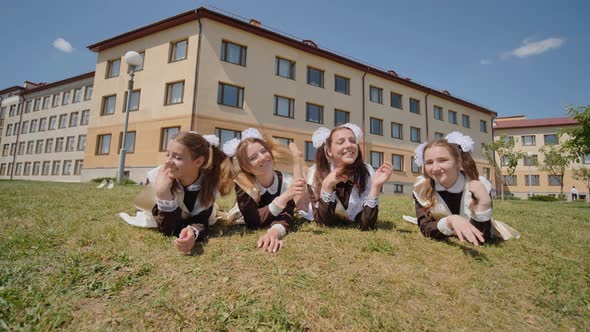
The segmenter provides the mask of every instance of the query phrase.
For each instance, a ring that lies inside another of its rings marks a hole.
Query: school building
[[[576,120],[568,117],[536,119],[527,119],[523,116],[513,116],[509,117],[499,117],[495,120],[494,129],[495,140],[504,136],[515,141],[515,150],[524,152],[528,154],[519,162],[513,175],[508,175],[504,166],[502,174],[505,191],[522,198],[526,198],[532,195],[553,195],[557,197],[560,193],[561,182],[563,181],[564,194],[568,194],[574,185],[580,195],[588,195],[588,190],[583,181],[573,179],[572,171],[583,166],[590,167],[590,155],[586,155],[578,162],[570,163],[565,172],[563,178],[539,170],[538,163],[543,163],[543,155],[540,150],[546,146],[557,147],[568,139],[568,134],[559,135],[559,130],[563,128],[570,128],[578,125]]]
[[[437,90],[398,74],[393,70],[383,70],[321,48],[311,40],[301,40],[273,31],[254,19],[247,21],[204,8],[198,8],[90,45],[89,49],[98,54],[94,79],[94,97],[91,104],[82,180],[116,175],[123,128],[129,69],[123,58],[126,52],[134,50],[144,57],[143,67],[136,68],[127,141],[126,172],[132,180],[140,181],[147,170],[159,164],[164,159],[166,143],[177,131],[195,130],[202,134],[217,134],[223,142],[240,135],[240,131],[249,127],[256,127],[286,143],[295,141],[311,164],[314,154],[310,135],[320,126],[330,127],[351,121],[361,126],[365,135],[361,148],[366,161],[377,167],[384,161],[392,161],[395,172],[385,192],[408,193],[415,178],[420,171],[413,162],[413,152],[418,143],[458,130],[472,137],[477,142],[474,157],[481,173],[493,178],[490,167],[482,156],[482,144],[493,141],[492,124],[496,112],[458,97],[448,91]]]

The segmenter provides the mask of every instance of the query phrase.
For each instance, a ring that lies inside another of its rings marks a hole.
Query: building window
[[[241,132],[232,130],[219,128],[215,128],[215,134],[220,140],[220,146],[222,146],[228,141],[234,138],[241,138]]]
[[[34,149],[35,145],[34,147],[35,142],[33,141],[28,141],[27,144],[27,154],[32,154],[34,153]]]
[[[341,76],[335,75],[335,91],[341,93],[349,95],[350,93],[350,79]]]
[[[420,101],[416,99],[410,98],[410,112],[413,113],[420,114]]]
[[[111,78],[119,76],[120,65],[121,61],[120,59],[114,59],[116,60],[111,60],[107,62],[107,70],[106,79]]]
[[[50,104],[50,96],[46,96],[44,97],[43,98],[42,109],[46,109],[49,108]]]
[[[69,104],[70,100],[69,101],[71,92],[70,91],[66,91],[63,93],[62,104],[62,105],[66,105]]]
[[[449,123],[457,125],[457,113],[454,111],[449,110],[448,113],[448,119]]]
[[[188,39],[170,43],[170,51],[169,62],[174,62],[186,59],[187,57],[187,53]]]
[[[311,122],[322,124],[323,124],[323,106],[317,105],[310,103],[306,103],[306,121]]]
[[[136,136],[136,132],[134,131],[129,131],[131,132],[127,132],[125,143],[125,150],[127,154],[135,153],[134,152],[135,140]],[[122,144],[123,133],[121,132],[119,136],[119,141],[118,148],[120,151]]]
[[[335,109],[334,114],[334,126],[337,126],[351,122],[350,121],[350,112],[345,111],[341,110]]]
[[[72,103],[76,103],[81,101],[82,88],[77,88],[75,89],[74,90],[73,99]]]
[[[83,167],[83,160],[76,160],[75,162],[74,171],[74,175],[80,175]]]
[[[380,135],[382,136],[383,134],[383,120],[371,117],[370,120],[370,130],[371,134]]]
[[[223,83],[220,82],[218,86],[218,101],[217,99],[218,104],[239,108],[243,108],[244,88]]]
[[[324,71],[310,67],[308,67],[307,74],[307,84],[312,85],[323,88],[324,86]]]
[[[23,155],[25,152],[26,142],[19,142],[18,147],[18,155]]]
[[[54,152],[62,152],[64,147],[64,138],[62,137],[57,137],[55,141],[55,148]]]
[[[72,161],[70,160],[65,160],[64,162],[62,175],[71,175]]]
[[[491,169],[487,167],[484,167],[483,170],[483,175],[486,179],[490,180],[491,174]]]
[[[94,152],[98,155],[105,155],[109,154],[110,150],[110,148],[111,134],[104,134],[102,135],[98,135],[97,138],[96,152]]]
[[[470,117],[467,115],[462,115],[462,126],[465,128],[470,128]]]
[[[12,124],[8,124],[7,127],[6,132],[6,136],[11,136],[12,134],[13,125]]]
[[[540,184],[539,175],[525,175],[524,177],[526,186],[539,186]]]
[[[290,79],[295,80],[295,69],[296,63],[293,61],[288,60],[278,57],[276,57],[275,66],[275,75],[283,77]]]
[[[35,99],[34,102],[33,107],[33,111],[39,111],[40,107],[41,100],[39,99]],[[14,116],[14,108],[15,107],[11,106],[10,111],[10,116]]]
[[[60,115],[58,128],[61,129],[65,128],[67,125],[68,116],[67,114],[64,114]]]
[[[166,86],[166,94],[165,105],[169,105],[182,103],[183,101],[184,87],[184,81],[180,81],[182,82],[177,82],[167,83]]]
[[[370,101],[377,103],[382,104],[382,97],[383,89],[374,86],[370,86]]]
[[[84,100],[89,100],[92,98],[93,90],[93,86],[91,85],[87,85],[85,89]]]
[[[0,165],[0,176],[5,176],[6,174],[6,165],[7,164],[3,163],[1,164]]]
[[[392,154],[392,162],[393,170],[396,171],[403,171],[404,157],[401,155]]]
[[[45,153],[52,153],[53,151],[53,138],[47,138],[45,144]]]
[[[135,111],[139,110],[140,96],[140,90],[133,90],[131,94],[131,98],[129,106],[129,111]],[[125,112],[125,107],[126,109],[127,105],[128,92],[125,92],[124,99],[123,112]]]
[[[14,175],[16,176],[20,176],[22,173],[22,164],[23,163],[20,162],[16,163],[16,168],[15,173]]]
[[[434,134],[434,138],[437,139],[442,139],[444,136],[444,134],[440,132],[435,132]]]
[[[434,119],[443,121],[443,110],[442,108],[438,106],[434,106]]]
[[[73,127],[77,126],[78,122],[78,118],[79,112],[73,112],[70,114],[69,127]]]
[[[25,107],[25,113],[30,113],[31,111],[31,101],[27,101]],[[1,117],[4,118],[4,116]],[[3,113],[4,115],[4,112]]]
[[[36,144],[36,148],[35,152],[36,154],[40,154],[43,153],[43,149],[44,145],[43,146],[44,141],[41,139],[42,140],[37,140]]]
[[[3,148],[2,156],[8,156],[9,152],[9,148],[10,148],[9,144],[5,144],[4,143]]]
[[[246,66],[246,61],[247,49],[245,46],[241,46],[227,41],[222,41],[221,50],[221,60],[231,63],[243,66]]]
[[[86,143],[86,136],[85,134],[83,135],[79,135],[78,138],[77,150],[80,151],[84,151]]]
[[[274,140],[275,139],[285,145],[288,146],[289,144],[294,142],[294,140],[289,138],[280,137],[274,136]]]
[[[32,174],[33,176],[37,176],[39,175],[40,167],[40,162],[38,161],[34,162],[33,163],[33,167]]]
[[[54,94],[53,97],[52,103],[52,107],[58,107],[60,103],[61,95],[59,94]]]
[[[165,128],[161,128],[160,146],[160,151],[166,151],[168,142],[177,134],[180,132],[180,127],[169,127]],[[219,134],[218,137],[220,137]]]
[[[536,144],[536,136],[534,135],[528,135],[526,136],[521,136],[523,146],[535,146]]]
[[[391,107],[393,107],[399,109],[403,109],[402,106],[402,95],[398,94],[394,92],[391,92]]]
[[[274,108],[273,114],[276,115],[285,117],[294,118],[294,99],[292,99],[275,95],[274,98],[274,105],[273,110]]]
[[[12,143],[10,147],[10,155],[14,156],[16,153],[16,143]]]
[[[14,135],[17,135],[19,132],[20,127],[20,123],[16,122],[18,123],[14,123],[14,132],[13,130]]]
[[[590,154],[587,154],[583,156],[583,164],[590,164]]]
[[[517,184],[517,179],[516,175],[503,175],[503,181],[506,186],[516,186]]]
[[[80,125],[88,125],[90,116],[90,110],[84,110],[83,112],[82,110]]]
[[[29,130],[29,122],[27,121],[25,121],[22,123],[21,134],[27,134]]]
[[[49,175],[50,165],[50,161],[43,161],[42,168],[42,175],[47,176],[45,175]]]
[[[554,134],[550,134],[548,135],[544,135],[544,141],[545,145],[555,145],[559,144],[559,140],[558,135]]]
[[[53,161],[52,174],[53,175],[59,175],[60,173],[61,161]]]
[[[411,169],[412,173],[421,173],[421,167],[416,164],[415,162],[415,158],[413,157],[411,157]]]
[[[501,158],[500,156],[500,160],[501,166],[508,166],[509,162],[508,158],[506,156],[502,156]]]
[[[371,151],[370,154],[370,158],[371,166],[376,169],[380,167],[383,163],[383,152],[373,151]]]
[[[38,121],[37,119],[33,119],[35,120],[31,120],[31,124],[29,130],[30,133],[33,133],[37,131]]]
[[[68,136],[66,139],[66,150],[64,151],[69,152],[74,151],[75,147],[75,136]]]
[[[24,171],[23,175],[26,176],[30,175],[31,169],[31,162],[25,162],[24,165]]]
[[[57,126],[57,116],[51,116],[49,119],[49,123],[48,130],[55,130]],[[40,131],[44,131],[46,126],[46,118],[42,118],[40,124],[39,132]]]
[[[395,184],[394,187],[394,193],[403,193],[404,187],[404,186],[399,184]]]
[[[109,95],[111,96],[107,96],[103,97],[101,111],[101,115],[109,115],[114,114],[115,110],[116,100],[116,95]]]
[[[309,141],[305,141],[305,161],[314,161],[315,159],[316,149],[313,145],[313,143]]]
[[[523,162],[524,166],[533,166],[537,165],[538,159],[537,155],[536,154],[534,155],[526,156],[523,158]]]
[[[549,186],[561,186],[562,182],[562,176],[558,175],[548,175],[548,182]]]
[[[487,133],[487,121],[483,120],[480,120],[480,131],[486,133]]]
[[[421,143],[421,130],[420,128],[412,127],[411,128],[411,142]]]

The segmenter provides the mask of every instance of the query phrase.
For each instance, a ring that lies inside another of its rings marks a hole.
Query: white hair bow
[[[253,128],[248,128],[241,132],[241,139],[234,138],[226,142],[223,146],[223,151],[227,156],[232,157],[235,155],[238,146],[244,139],[251,138],[257,138],[262,140],[263,138],[261,134],[257,129]]]
[[[219,138],[215,135],[201,135],[211,146],[219,147],[220,142]],[[195,131],[189,131],[189,133],[200,135],[199,133]]]
[[[457,131],[454,131],[445,136],[445,139],[450,143],[456,144],[460,147],[463,152],[469,152],[473,151],[474,142],[472,138]]]
[[[315,130],[312,136],[312,140],[314,148],[318,148],[325,144],[326,140],[330,136],[331,130],[325,127],[321,127]],[[354,124],[350,123],[346,123],[337,127],[338,128],[347,128],[351,130],[354,134],[358,144],[362,139],[363,135],[362,131],[360,127]]]

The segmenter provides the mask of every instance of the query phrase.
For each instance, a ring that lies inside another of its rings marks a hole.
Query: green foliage
[[[572,175],[574,179],[583,181],[587,188],[590,193],[590,168],[584,167],[580,167],[582,168],[575,169],[573,170]]]
[[[578,122],[578,126],[571,128],[561,129],[560,134],[568,133],[569,139],[562,145],[574,158],[579,159],[590,153],[590,105],[582,106],[576,106],[568,105],[566,109],[567,114]]]
[[[100,183],[104,180],[108,182],[112,180],[113,182],[114,180],[115,184],[117,179],[114,177],[99,177],[91,180],[91,182]],[[125,178],[124,180],[123,178],[123,185],[137,184],[136,182],[130,179]]]
[[[563,178],[565,171],[567,167],[571,161],[571,157],[567,155],[562,147],[547,146],[543,146],[539,151],[543,154],[543,161],[538,164],[538,170],[549,173],[551,175],[560,177],[560,194],[563,195]]]
[[[558,201],[558,199],[557,198],[553,196],[541,195],[533,195],[535,196],[529,197],[530,202],[531,201],[536,201],[551,202]]]
[[[509,138],[503,134],[499,139],[490,143],[484,145],[484,156],[488,161],[496,170],[499,175],[502,182],[501,191],[501,196],[504,200],[504,189],[505,183],[503,182],[502,159],[506,160],[506,170],[509,175],[514,175],[515,170],[519,160],[527,154],[519,150],[515,150],[515,141],[513,137]],[[496,162],[495,154],[500,158]]]

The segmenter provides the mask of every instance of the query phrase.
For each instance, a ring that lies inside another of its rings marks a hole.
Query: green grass
[[[195,256],[178,255],[171,243],[172,239],[152,230],[130,227],[115,215],[119,212],[135,212],[130,202],[140,187],[128,186],[97,190],[95,184],[77,184],[13,181],[0,181],[0,330],[180,330],[555,330],[590,330],[590,204],[582,203],[513,201],[495,202],[495,217],[510,224],[524,234],[520,240],[478,247],[463,244],[456,240],[435,241],[424,238],[415,226],[401,220],[401,214],[414,214],[410,197],[386,196],[381,198],[379,229],[363,233],[353,228],[322,228],[310,223],[301,223],[285,239],[285,248],[275,255],[255,250],[256,241],[263,231],[247,231],[241,226],[222,226],[212,229],[210,237]]]

